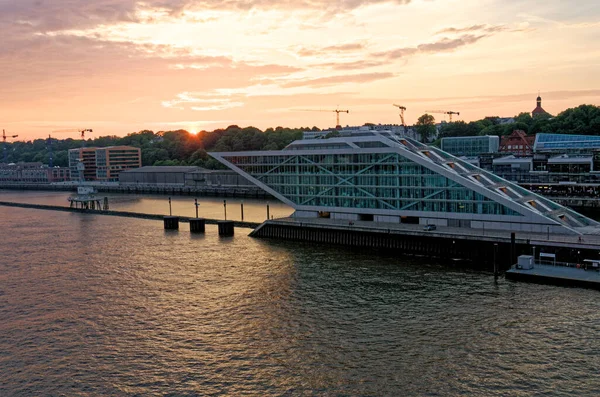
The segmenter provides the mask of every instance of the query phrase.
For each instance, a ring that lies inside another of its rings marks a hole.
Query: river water
[[[600,291],[499,281],[496,285],[491,275],[461,269],[427,259],[392,256],[344,248],[253,239],[241,228],[233,238],[218,238],[216,227],[208,225],[206,235],[192,237],[184,226],[179,232],[164,232],[161,222],[14,208],[0,208],[0,396],[195,395],[269,396],[290,395],[406,396],[423,395],[528,396],[532,395],[595,396],[600,395]],[[0,193],[0,200],[12,198],[36,200],[39,193]],[[257,202],[248,216],[260,218],[265,204]]]

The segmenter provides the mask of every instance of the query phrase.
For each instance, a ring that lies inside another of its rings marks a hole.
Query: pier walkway
[[[89,210],[78,208],[72,208],[68,207],[47,205],[6,202],[0,202],[0,206],[36,209],[41,210],[46,210],[98,215],[122,217],[142,219],[153,220],[163,220],[166,215],[153,214],[149,214],[130,212],[107,210]],[[254,229],[260,225],[261,223],[233,221],[234,227]],[[204,218],[206,224],[212,224],[217,225],[220,220],[216,219],[208,219]],[[195,218],[178,216],[180,222],[186,223]]]
[[[516,261],[518,255],[544,252],[557,254],[561,261],[576,263],[583,259],[592,259],[600,257],[600,236],[596,235],[579,236],[502,231],[439,226],[434,230],[424,230],[423,225],[384,223],[377,223],[365,221],[347,221],[327,219],[288,218],[273,219],[262,223],[233,221],[234,227],[252,229],[250,236],[254,237],[356,247],[390,250],[399,254],[409,254],[442,258],[463,259],[469,260],[483,268],[490,268],[492,263],[500,269],[509,269]],[[106,210],[88,210],[58,206],[9,202],[0,202],[0,206],[37,209],[97,215],[123,217],[164,221],[165,215]],[[220,219],[206,219],[204,223],[217,225]],[[191,217],[179,217],[180,222],[190,222]]]

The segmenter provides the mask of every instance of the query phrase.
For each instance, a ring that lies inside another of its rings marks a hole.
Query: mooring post
[[[224,206],[224,220],[227,220],[227,205],[226,200],[223,200]]]
[[[195,202],[196,218],[198,218],[198,208],[199,206],[197,198],[196,197]]]
[[[242,199],[241,206],[241,220],[244,221],[244,204]]]
[[[493,257],[494,275],[494,279],[497,284],[498,277],[498,273],[497,260],[497,253],[498,243],[494,243],[494,253]]]
[[[171,197],[168,198],[169,206],[169,216],[172,216],[172,212]]]
[[[271,219],[270,218],[270,208],[268,202],[266,207],[267,209],[267,220]]]

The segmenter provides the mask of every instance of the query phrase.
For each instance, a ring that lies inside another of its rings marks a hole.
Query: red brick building
[[[503,153],[512,154],[516,156],[529,156],[533,154],[533,147],[535,140],[535,135],[531,136],[526,135],[524,131],[519,130],[515,130],[513,133],[507,136],[503,136],[500,143],[499,152]]]

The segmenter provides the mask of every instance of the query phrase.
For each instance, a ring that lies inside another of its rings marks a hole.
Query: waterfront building
[[[590,135],[553,134],[541,133],[536,135],[533,147],[534,152],[539,153],[558,153],[573,154],[578,153],[591,154],[596,150],[600,150],[600,136]]]
[[[74,182],[80,179],[79,171],[77,166],[80,161],[84,164],[84,174],[83,179],[86,181],[96,181],[96,148],[79,148],[69,150],[68,155],[71,178]]]
[[[513,133],[507,136],[503,136],[499,148],[499,152],[503,153],[512,154],[519,156],[528,156],[532,155],[535,136],[529,136],[523,131],[519,130],[515,130]]]
[[[458,157],[464,156],[471,157],[478,156],[482,154],[493,153],[497,153],[499,149],[499,144],[500,140],[498,136],[484,136],[452,137],[442,138],[441,145],[442,150]]]
[[[401,125],[393,124],[370,124],[362,126],[348,126],[340,129],[316,131],[307,131],[303,132],[303,140],[312,139],[323,139],[329,136],[347,136],[356,135],[358,131],[375,131],[389,133],[402,137],[406,137],[414,139],[418,138],[415,130]]]
[[[119,180],[119,174],[123,171],[141,167],[141,149],[128,146],[113,146],[102,148],[81,148],[69,150],[69,166],[71,170],[72,180],[79,180],[79,172],[76,165],[82,160],[84,167],[84,181],[101,181],[114,182]]]
[[[257,189],[254,184],[238,174],[229,170],[210,170],[195,166],[147,166],[139,168],[125,171],[119,174],[119,181],[121,185],[144,185],[175,186],[196,188],[209,187],[238,188],[244,188]]]
[[[497,175],[503,176],[507,174],[514,173],[528,173],[533,170],[533,157],[517,157],[513,155],[503,157],[494,159],[493,162],[493,172]]]
[[[19,162],[21,163],[0,164],[0,182],[9,183],[43,183],[62,182],[70,180],[70,171],[68,168],[56,167],[51,168],[39,162]]]
[[[577,174],[588,173],[594,170],[593,157],[591,156],[575,156],[564,154],[563,155],[555,156],[548,159],[547,166],[548,172],[552,173],[573,174]]]
[[[119,179],[120,184],[162,185],[174,185],[185,186],[186,174],[199,170],[199,167],[193,166],[146,166],[139,168],[125,171],[120,174]]]
[[[464,227],[468,228],[553,233],[600,233],[599,223],[434,147],[427,146],[409,138],[399,138],[392,134],[361,130],[350,136],[316,140],[301,140],[293,142],[281,151],[262,151],[209,153],[212,157],[295,209],[294,218],[327,218],[349,222],[357,220],[364,221]]]

